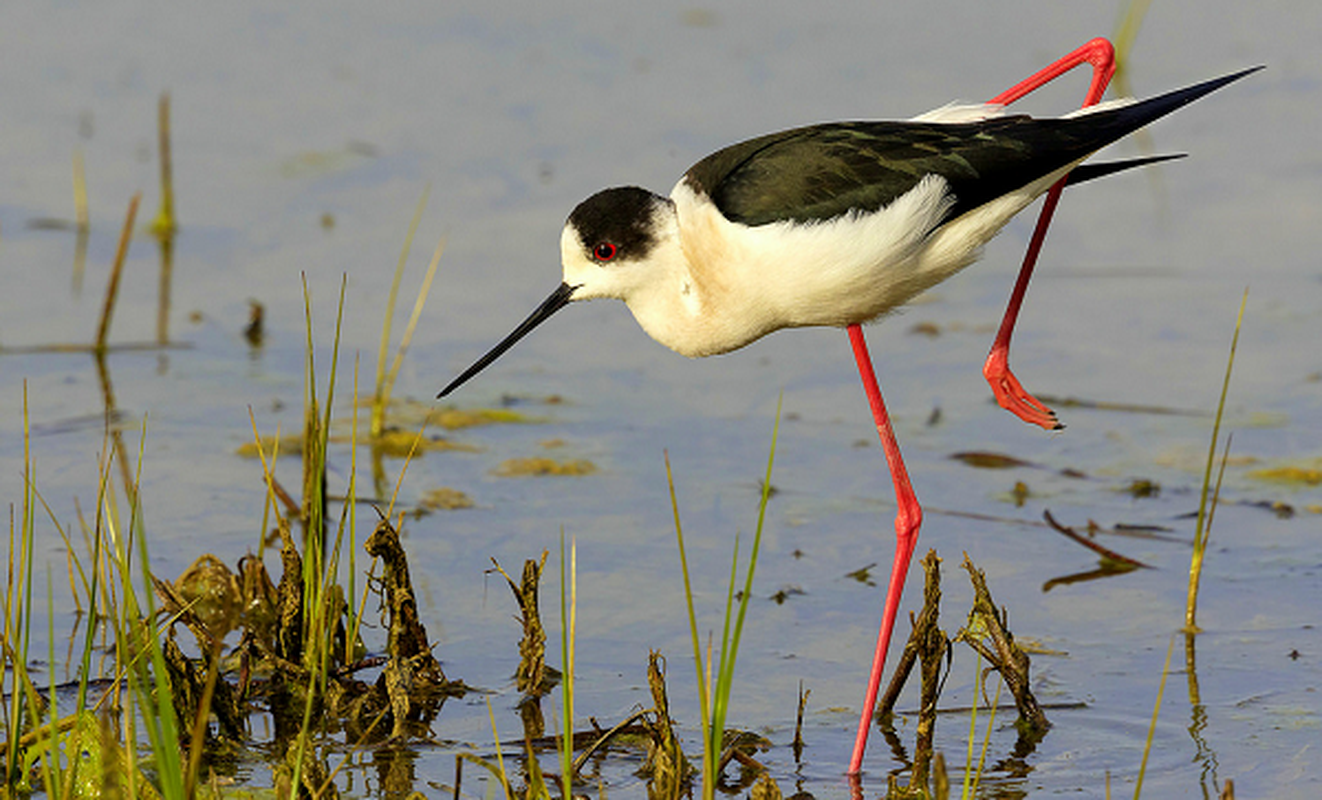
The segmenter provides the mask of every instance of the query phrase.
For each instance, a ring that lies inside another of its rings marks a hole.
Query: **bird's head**
[[[442,390],[437,397],[444,397],[482,370],[557,311],[574,301],[603,297],[617,298],[627,302],[657,282],[656,272],[664,266],[670,254],[680,252],[676,212],[670,200],[638,187],[621,187],[600,191],[579,204],[569,216],[561,236],[563,283],[513,331]]]
[[[620,187],[600,191],[578,205],[567,219],[561,238],[561,249],[564,284],[574,287],[572,300],[580,300],[605,297],[628,301],[638,292],[657,283],[656,271],[663,268],[667,253],[678,245],[678,227],[674,206],[670,200],[638,187]]]

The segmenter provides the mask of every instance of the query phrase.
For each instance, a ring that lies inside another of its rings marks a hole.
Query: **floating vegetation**
[[[480,408],[472,409],[444,408],[432,410],[425,415],[427,424],[453,430],[497,424],[526,424],[541,421],[535,420],[520,412],[507,409]]]
[[[547,457],[511,458],[503,462],[494,470],[494,474],[500,477],[582,476],[593,474],[598,470],[590,460],[576,460],[560,461]]]
[[[1254,470],[1248,473],[1248,477],[1256,480],[1290,486],[1315,486],[1322,485],[1322,468],[1314,466],[1284,466]]]
[[[1136,499],[1158,497],[1161,493],[1161,485],[1156,481],[1144,478],[1138,478],[1133,480],[1116,490],[1122,493],[1128,494]]]
[[[404,458],[429,452],[445,452],[449,451],[468,452],[480,452],[482,448],[437,435],[431,436],[419,436],[418,431],[390,428],[379,434],[371,444],[374,450],[384,456],[394,458]],[[331,441],[341,441],[336,437]]]
[[[281,176],[288,179],[304,179],[322,176],[344,171],[357,166],[369,159],[375,158],[378,153],[377,148],[369,143],[350,141],[343,148],[336,150],[304,151],[288,157],[281,161],[278,167]]]
[[[457,510],[471,508],[475,505],[473,501],[467,494],[459,490],[447,487],[439,487],[425,492],[419,502],[418,507],[423,510]]]
[[[950,458],[961,462],[968,466],[985,469],[1005,469],[1021,467],[1035,467],[1035,464],[1009,455],[983,451],[968,451],[952,454]]]
[[[301,434],[291,434],[280,436],[264,436],[257,442],[246,442],[235,449],[236,454],[246,458],[262,458],[269,459],[277,455],[301,455],[303,450],[303,439]]]
[[[1027,483],[1023,481],[1016,481],[1009,492],[1003,494],[1001,497],[1012,504],[1017,508],[1022,508],[1029,498],[1033,497],[1033,493]]]
[[[476,453],[483,449],[475,445],[456,441],[439,435],[419,437],[417,431],[390,429],[385,431],[370,445],[383,456],[394,458],[405,458],[412,454],[453,451]],[[236,448],[235,453],[241,457],[252,458],[263,456],[269,459],[274,455],[302,455],[304,438],[300,433],[280,436],[263,436],[259,447],[257,442],[248,442]],[[330,441],[336,443],[349,443],[349,436],[331,436]]]

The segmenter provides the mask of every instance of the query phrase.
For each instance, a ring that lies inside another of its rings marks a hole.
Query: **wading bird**
[[[564,281],[527,319],[439,393],[442,398],[474,376],[558,310],[575,301],[602,298],[622,299],[645,331],[658,342],[688,357],[702,357],[736,350],[778,329],[808,326],[847,327],[889,465],[897,496],[897,547],[871,673],[849,772],[858,774],[895,617],[922,516],[877,385],[860,328],[974,262],[995,233],[1040,195],[1048,196],[984,372],[1001,404],[1029,423],[1059,429],[1054,413],[1020,386],[1007,366],[1010,334],[1052,212],[1063,186],[1178,156],[1159,156],[1092,165],[1080,163],[1104,146],[1258,69],[1249,69],[1143,101],[1119,100],[1097,105],[1114,70],[1114,49],[1105,39],[1096,39],[984,105],[950,105],[908,121],[845,122],[811,125],[762,136],[721,149],[692,166],[667,197],[634,186],[601,190],[572,210],[560,237]],[[1095,70],[1084,108],[1058,119],[1007,114],[1008,104],[1084,62]]]

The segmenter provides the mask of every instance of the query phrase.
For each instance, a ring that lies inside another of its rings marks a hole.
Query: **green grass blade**
[[[663,452],[669,491],[675,523],[682,575],[693,650],[700,715],[701,738],[705,745],[709,742],[711,726],[708,685],[705,679],[704,660],[694,606],[692,587],[687,561],[682,528],[673,477],[668,452]],[[714,767],[716,756],[704,745],[703,756],[704,787],[711,784],[714,795]],[[705,787],[703,795],[708,796]]]
[[[127,492],[131,502],[129,529],[136,540],[140,563],[141,578],[144,595],[141,601],[137,600],[127,568],[124,573],[126,600],[126,610],[133,611],[145,605],[146,613],[136,620],[141,645],[147,649],[149,660],[145,663],[140,661],[139,704],[145,711],[148,732],[155,757],[155,765],[162,794],[166,797],[190,797],[191,782],[185,774],[182,754],[179,747],[179,728],[171,698],[170,679],[160,642],[162,633],[158,626],[154,591],[145,531],[141,530],[142,522],[138,489],[145,452],[147,420],[144,416],[139,446],[138,462],[131,492]]]
[[[443,238],[437,245],[417,296],[409,320],[384,381],[379,387],[373,405],[373,432],[379,434],[383,426],[385,409],[389,404],[394,385],[424,308],[446,243]]]
[[[563,728],[560,744],[560,753],[563,797],[572,797],[572,786],[574,770],[574,688],[577,592],[576,555],[576,541],[571,539],[568,572],[566,570],[563,526],[560,532],[560,600],[561,622],[561,689]],[[568,587],[568,603],[566,603],[566,587]]]
[[[58,743],[59,739],[58,728],[59,716],[56,686],[56,668],[53,587],[51,570],[48,562],[47,567],[48,668],[48,712],[51,748],[49,752],[59,753]],[[63,797],[62,784],[63,774],[57,762],[54,768],[47,767],[47,782],[51,788],[50,797]],[[79,708],[76,713],[81,713],[83,709]],[[73,773],[72,768],[70,772],[71,778]]]
[[[733,669],[733,654],[731,650],[731,627],[734,616],[734,598],[738,575],[740,534],[736,533],[733,551],[723,619],[723,630],[717,660],[715,684],[712,690],[712,713],[711,728],[708,734],[707,747],[713,754],[714,763],[717,763],[723,751],[723,739],[725,720],[731,686],[727,680],[727,670],[732,677]],[[716,775],[711,776],[714,785]]]
[[[771,479],[778,437],[778,431],[783,401],[783,394],[778,402],[771,444],[759,504],[758,517],[743,590],[738,606],[732,638],[728,641],[728,649],[723,645],[721,657],[721,672],[717,681],[716,695],[720,710],[720,722],[717,726],[718,731],[723,724],[725,712],[732,687],[735,664],[747,610],[751,601],[753,585],[765,520],[765,513],[771,494]]]
[[[400,285],[412,244],[430,193],[430,184],[427,184],[417,204],[414,215],[410,223],[403,248],[395,271],[387,301],[387,307],[385,312],[377,362],[377,370],[374,397],[381,398],[386,381],[386,368],[392,324]],[[376,426],[378,422],[374,413],[372,435],[374,439],[380,432]]]
[[[1208,505],[1212,482],[1211,477],[1215,462],[1215,454],[1243,318],[1248,296],[1247,287],[1242,298],[1231,343],[1226,370],[1216,412],[1201,491],[1190,569],[1184,631],[1194,633],[1199,631],[1196,621],[1196,608],[1203,561],[1210,532],[1210,517]]]
[[[967,742],[965,766],[961,794],[962,800],[967,800],[972,797],[974,779],[973,774],[973,757],[976,738],[976,729],[978,702],[982,695],[982,677],[983,673],[981,654],[976,652],[975,668],[974,697],[971,704],[969,730]]]
[[[970,796],[976,796],[979,788],[981,776],[984,772],[987,752],[989,748],[990,740],[994,728],[996,714],[999,702],[999,698],[1004,681],[998,680],[996,691],[991,701],[990,711],[976,769],[973,776]]]
[[[494,715],[489,696],[485,696],[484,699],[486,704],[493,733],[494,746],[497,759],[497,771],[494,773],[499,780],[507,800],[515,800],[504,763],[503,755]]]

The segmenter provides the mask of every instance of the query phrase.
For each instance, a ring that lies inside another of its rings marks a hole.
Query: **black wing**
[[[805,222],[828,220],[851,211],[874,211],[894,201],[931,173],[945,178],[955,199],[946,219],[953,218],[1087,156],[1136,129],[1260,68],[1260,66],[1124,107],[1068,119],[1036,119],[1025,116],[1012,116],[965,124],[906,122],[846,122],[815,125],[763,136],[719,150],[691,167],[684,179],[696,190],[708,196],[729,220],[753,226],[786,220]]]

